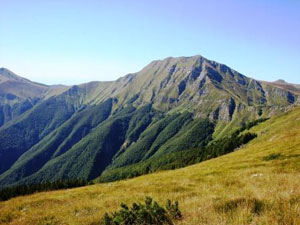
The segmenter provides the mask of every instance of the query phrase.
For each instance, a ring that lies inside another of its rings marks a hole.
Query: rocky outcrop
[[[236,109],[236,104],[233,98],[230,98],[224,102],[214,111],[209,115],[209,118],[212,120],[226,121],[229,122],[231,121],[234,113]]]

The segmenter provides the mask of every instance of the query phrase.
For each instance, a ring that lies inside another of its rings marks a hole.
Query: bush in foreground
[[[171,201],[172,200],[168,200],[165,208],[161,206],[155,201],[153,201],[151,197],[146,197],[145,204],[139,203],[133,203],[132,207],[130,208],[126,205],[122,203],[121,205],[121,209],[111,214],[105,213],[104,217],[100,220],[100,225],[174,225],[173,220],[178,220],[182,218],[182,215],[179,209],[177,200],[173,205]]]

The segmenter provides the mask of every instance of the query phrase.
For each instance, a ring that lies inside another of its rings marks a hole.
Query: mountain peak
[[[276,83],[287,84],[287,82],[286,81],[282,79],[279,79],[273,82]]]
[[[30,84],[41,86],[48,87],[48,85],[47,85],[32,81],[26,78],[22,77],[18,75],[6,68],[2,67],[1,69],[0,67],[0,82],[13,81],[23,82],[28,83],[32,83]]]
[[[154,60],[149,64],[148,65],[148,66],[152,65],[151,66],[159,64],[164,64],[164,63],[168,64],[171,63],[175,63],[185,61],[185,62],[190,61],[195,61],[201,59],[206,59],[200,55],[195,55],[193,56],[184,56],[174,57],[170,56],[163,59]]]
[[[22,78],[18,76],[14,73],[11,71],[7,69],[2,67],[1,69],[0,67],[0,76],[2,76],[9,79],[22,79]]]

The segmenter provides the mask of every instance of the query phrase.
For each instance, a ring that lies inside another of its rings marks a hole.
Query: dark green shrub
[[[178,219],[182,218],[182,215],[180,210],[179,209],[178,201],[175,201],[175,204],[172,204],[171,200],[168,199],[167,202],[166,208],[169,213],[172,217],[174,219]]]
[[[174,205],[169,199],[167,202],[166,210],[155,201],[153,201],[151,197],[146,197],[145,204],[137,203],[133,203],[132,207],[130,208],[126,205],[122,203],[121,205],[121,209],[111,214],[106,213],[100,221],[100,225],[173,225],[172,218],[177,220],[182,218],[182,215],[179,209],[177,200]]]
[[[214,205],[215,210],[220,213],[230,213],[235,212],[239,209],[248,209],[251,213],[256,214],[258,215],[262,213],[265,207],[265,203],[261,200],[254,198],[247,198],[241,197],[243,198],[239,198],[228,200],[224,202],[218,203]]]
[[[268,155],[264,157],[263,156],[263,161],[269,161],[273,160],[278,159],[282,156],[281,155],[280,153],[273,153]]]

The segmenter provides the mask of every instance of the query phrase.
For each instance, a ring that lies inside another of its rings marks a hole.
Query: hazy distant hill
[[[0,127],[5,123],[15,118],[31,108],[38,102],[43,99],[47,98],[51,96],[60,94],[65,91],[68,87],[63,85],[57,86],[49,86],[33,82],[27,79],[23,78],[4,68],[0,68]]]
[[[295,86],[279,82],[262,82],[249,78],[226,66],[199,56],[189,57],[169,58],[152,62],[139,72],[127,75],[111,82],[92,82],[71,87],[61,86],[48,86],[34,83],[18,76],[5,69],[1,69],[0,91],[2,112],[0,121],[3,125],[0,129],[0,185],[40,182],[46,180],[75,178],[94,179],[101,175],[103,171],[112,170],[138,163],[160,156],[194,148],[202,149],[213,141],[229,135],[237,128],[250,121],[271,116],[289,109],[300,102],[299,89]]]

